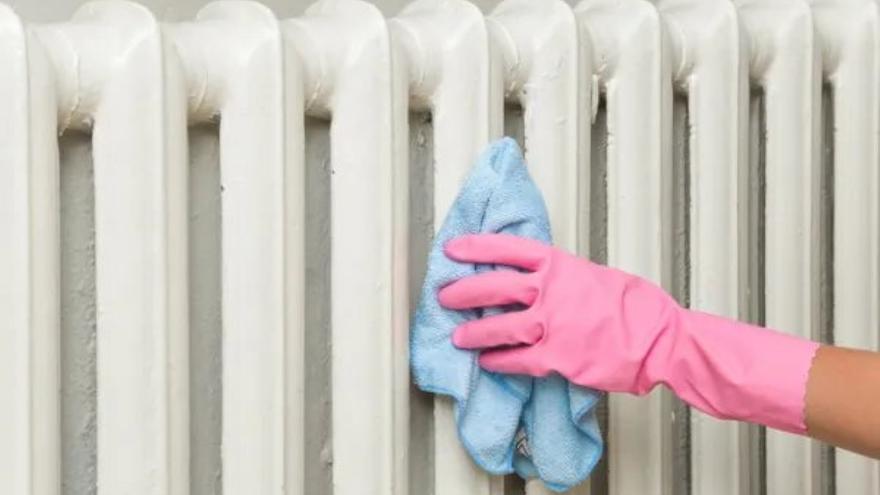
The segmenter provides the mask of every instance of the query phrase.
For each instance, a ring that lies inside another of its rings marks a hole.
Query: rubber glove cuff
[[[675,305],[669,308],[666,324],[646,364],[645,375],[649,387],[661,382],[672,389],[677,396],[690,405],[716,418],[742,420],[797,434],[805,434],[805,396],[809,371],[819,343],[787,334],[696,311],[688,310]]]

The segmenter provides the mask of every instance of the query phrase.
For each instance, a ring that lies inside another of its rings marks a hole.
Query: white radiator
[[[491,139],[510,132],[522,140],[532,172],[545,195],[558,245],[661,282],[691,306],[846,345],[878,350],[880,340],[880,5],[872,1],[585,0],[573,6],[561,1],[504,0],[487,15],[463,0],[417,0],[391,19],[361,0],[321,0],[297,18],[280,20],[258,2],[222,1],[209,4],[192,22],[164,24],[132,1],[100,0],[84,5],[68,23],[31,25],[0,4],[0,391],[0,493],[7,495],[251,495],[494,495],[547,493],[539,484],[486,476],[471,463],[457,441],[450,402],[412,391],[408,371],[408,320],[432,224],[438,227],[476,153]],[[880,464],[792,436],[691,413],[668,394],[656,392],[648,398],[611,397],[606,420],[607,461],[576,494],[880,495]],[[89,135],[93,166],[93,221],[65,226],[64,159],[58,135]],[[188,148],[199,135],[218,136],[220,193],[197,183],[214,164],[190,164]],[[217,315],[191,306],[208,263],[194,244],[216,257]],[[62,305],[95,315],[95,342],[83,344],[68,337]],[[93,387],[69,391],[65,345],[92,360]],[[205,342],[192,332],[201,317],[210,319],[222,366],[191,358]],[[91,267],[70,269],[64,232],[94,241]],[[208,205],[192,191],[217,197],[216,246],[192,204]],[[80,276],[94,281],[93,308],[82,302]],[[80,408],[87,423],[66,426]]]

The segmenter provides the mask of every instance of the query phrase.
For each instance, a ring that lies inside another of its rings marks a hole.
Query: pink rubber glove
[[[470,321],[458,327],[452,341],[459,348],[482,349],[480,365],[490,371],[541,376],[556,372],[575,384],[604,391],[645,394],[661,383],[671,388],[683,401],[714,417],[747,421],[798,434],[805,434],[804,399],[808,374],[818,343],[680,307],[665,291],[645,280],[577,257],[537,241],[501,234],[461,236],[445,245],[446,256],[461,262],[507,265],[524,269],[526,273],[509,270],[492,271],[465,278],[443,288],[437,297],[442,305],[453,310],[514,304],[526,305],[527,309]]]

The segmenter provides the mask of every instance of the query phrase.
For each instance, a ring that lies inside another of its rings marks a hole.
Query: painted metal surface
[[[741,229],[745,224],[745,166],[747,154],[748,66],[746,38],[742,35],[734,6],[726,1],[661,0],[656,5],[669,26],[673,72],[676,88],[687,96],[688,171],[688,195],[680,201],[687,201],[689,248],[688,256],[689,280],[686,297],[691,308],[736,318],[744,314],[741,302],[745,287]],[[695,493],[739,494],[749,492],[741,460],[752,453],[745,451],[744,428],[736,423],[720,421],[691,409],[690,436],[690,489]]]
[[[432,119],[434,151],[433,187],[435,231],[439,227],[477,153],[490,139],[501,135],[503,103],[497,62],[490,49],[490,35],[484,17],[476,7],[465,1],[420,0],[410,4],[390,22],[409,68],[409,95],[414,110],[430,112]],[[490,477],[476,466],[459,443],[452,401],[444,397],[437,397],[434,404],[433,425],[433,486],[412,489],[425,489],[437,495],[451,495],[462,493],[485,495],[499,493],[503,488],[503,479]]]
[[[766,326],[812,338],[816,322],[814,310],[818,302],[813,275],[818,235],[814,227],[814,212],[818,180],[820,104],[820,67],[812,20],[808,6],[798,1],[767,3],[746,1],[736,3],[751,43],[750,76],[763,93],[766,126],[765,149],[766,210],[765,215],[765,290]],[[771,495],[815,493],[818,458],[817,448],[808,440],[781,432],[767,431],[766,446],[767,471],[766,476],[767,493]]]
[[[584,240],[589,229],[584,193],[589,190],[589,155],[592,84],[591,47],[571,8],[561,0],[539,4],[522,0],[505,0],[494,9],[489,18],[498,28],[495,39],[502,53],[505,96],[523,108],[525,157],[530,169],[530,173],[542,191],[548,210],[555,244],[571,252],[586,254],[587,244]],[[526,495],[539,495],[552,493],[538,481],[526,484]],[[567,492],[568,494],[584,494],[588,492],[588,482]]]
[[[875,1],[816,1],[811,3],[815,27],[821,46],[823,74],[832,91],[833,115],[823,115],[823,120],[833,119],[833,133],[825,146],[833,147],[832,162],[824,166],[832,168],[833,184],[828,184],[828,189],[833,191],[833,273],[833,343],[847,347],[880,350],[880,217],[880,106],[880,12]],[[835,485],[838,493],[860,495],[880,493],[880,462],[839,449],[835,453]]]
[[[215,2],[202,9],[193,23],[179,25],[171,32],[187,76],[191,123],[219,118],[222,221],[221,255],[223,344],[222,468],[224,493],[303,494],[303,309],[304,305],[303,170],[304,163],[302,78],[292,47],[288,48],[276,17],[266,8],[253,2]]]
[[[0,326],[0,388],[4,394],[0,415],[0,492],[12,495],[54,495],[60,493],[59,322],[59,163],[56,137],[56,104],[50,66],[39,42],[9,8],[0,4],[0,96],[0,193],[0,306],[3,316]]]
[[[418,0],[387,20],[372,4],[354,0],[321,0],[298,17],[281,21],[259,2],[221,1],[205,7],[193,22],[161,24],[143,6],[120,0],[100,0],[86,5],[67,23],[30,26],[0,6],[0,179],[0,290],[1,389],[8,390],[9,407],[0,408],[0,491],[14,495],[53,495],[61,492],[59,366],[59,166],[56,129],[91,132],[94,164],[97,319],[97,493],[182,494],[190,490],[187,238],[187,123],[218,122],[222,194],[223,484],[225,493],[312,493],[304,481],[304,404],[305,212],[306,116],[330,120],[330,340],[332,344],[332,454],[332,493],[515,494],[520,484],[483,474],[460,449],[450,402],[439,398],[421,421],[432,426],[430,437],[411,437],[408,356],[409,261],[407,111],[430,113],[433,132],[433,219],[439,225],[476,153],[503,130],[505,101],[522,108],[526,158],[545,195],[558,245],[586,256],[591,208],[607,208],[608,262],[666,285],[684,276],[692,307],[733,316],[749,316],[760,298],[768,326],[849,346],[880,348],[880,198],[877,4],[870,0],[799,1],[586,0],[576,5],[508,0],[476,5],[462,0]],[[646,398],[611,398],[608,494],[730,493],[750,493],[765,484],[767,494],[876,493],[880,488],[878,463],[837,450],[831,467],[819,445],[785,434],[767,431],[764,467],[753,430],[691,413],[689,447],[680,445],[671,396],[656,392]],[[687,139],[687,198],[672,187],[673,130]],[[607,205],[591,197],[592,154],[600,145],[606,156]],[[431,486],[412,484],[409,448],[425,449]],[[745,295],[746,263],[764,260],[762,294]],[[591,121],[601,105],[608,139],[591,144]],[[764,180],[763,211],[748,217],[754,185]],[[671,256],[680,239],[687,239],[689,262],[680,268]],[[685,230],[673,232],[673,214],[687,207]],[[747,137],[748,107],[764,128]],[[538,483],[526,484],[527,495],[547,493]],[[744,232],[759,232],[764,242],[748,244]]]
[[[97,481],[101,493],[180,494],[188,492],[188,391],[186,227],[186,106],[181,74],[175,64],[165,64],[170,48],[157,22],[145,8],[128,2],[96,1],[81,7],[70,22],[41,28],[40,38],[50,49],[58,90],[59,129],[92,129],[95,178],[95,216],[97,307],[97,391],[98,443]]]
[[[395,90],[391,37],[386,21],[372,4],[355,0],[322,0],[310,6],[303,17],[288,24],[304,58],[306,89],[305,112],[330,118],[331,178],[331,234],[333,469],[334,494],[407,492],[407,411],[400,406],[408,391],[395,376],[406,373],[402,335],[406,335],[405,317],[399,316],[408,306],[407,301],[394,298],[404,292],[399,286],[405,278],[405,257],[397,259],[403,205],[394,184],[406,159],[395,153],[401,147],[394,134],[405,133],[406,114],[401,115],[406,94]]]
[[[608,264],[662,283],[668,283],[670,254],[668,237],[669,193],[669,170],[671,163],[671,125],[672,82],[663,23],[653,4],[639,0],[614,1],[585,0],[576,7],[580,20],[585,23],[594,42],[597,72],[607,107],[607,158]],[[656,389],[647,397],[610,396],[609,431],[609,484],[612,493],[668,494],[671,487],[671,403],[664,390]]]

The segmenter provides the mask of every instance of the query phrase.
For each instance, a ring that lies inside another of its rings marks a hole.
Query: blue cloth
[[[455,417],[461,442],[477,464],[492,474],[516,473],[525,478],[540,477],[551,490],[563,491],[583,481],[595,466],[604,449],[594,411],[599,396],[596,392],[570,384],[558,375],[540,378],[489,373],[478,367],[476,352],[458,349],[451,344],[451,334],[460,323],[483,315],[518,308],[497,308],[480,311],[452,311],[441,307],[436,298],[438,290],[452,281],[495,267],[454,262],[443,254],[443,244],[461,234],[502,232],[536,239],[549,244],[551,240],[548,216],[542,197],[529,175],[517,144],[512,138],[502,138],[492,143],[482,152],[437,234],[429,256],[427,273],[411,331],[411,363],[415,381],[422,390],[450,396],[455,400]]]

